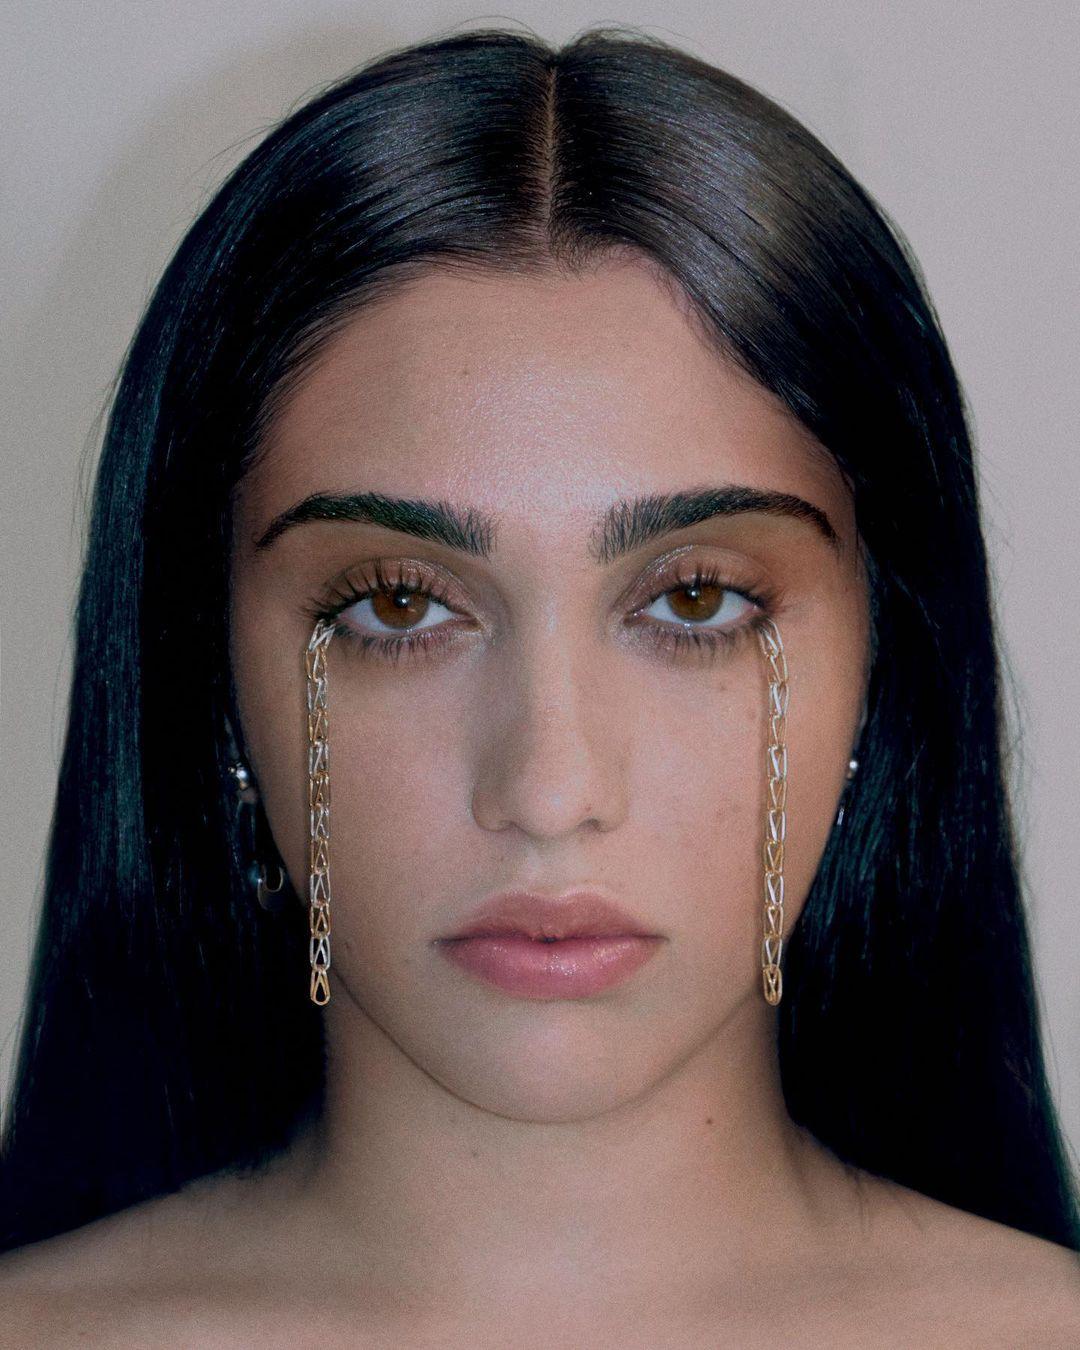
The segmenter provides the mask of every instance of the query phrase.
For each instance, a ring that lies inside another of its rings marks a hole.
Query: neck
[[[748,1001],[663,1078],[645,1064],[624,1069],[593,1075],[593,1081],[619,1083],[619,1097],[613,1100],[555,1063],[524,1066],[517,1080],[485,1078],[480,1047],[474,1089],[483,1107],[421,1068],[347,996],[328,1015],[328,1092],[324,1115],[290,1152],[290,1241],[316,1256],[321,1278],[344,1288],[396,1288],[413,1301],[450,1310],[476,1304],[541,1307],[549,1291],[591,1301],[632,1296],[651,1308],[724,1285],[745,1288],[746,1279],[805,1255],[811,1242],[839,1240],[850,1216],[851,1173],[786,1114],[775,1048],[775,1014]]]

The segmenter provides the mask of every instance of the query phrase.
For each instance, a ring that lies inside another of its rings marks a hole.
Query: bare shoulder
[[[152,1199],[87,1224],[0,1255],[0,1345],[50,1348],[95,1345],[155,1347],[177,1344],[178,1329],[188,1326],[193,1334],[199,1318],[206,1319],[209,1307],[206,1274],[223,1244],[221,1215],[237,1197],[237,1178],[224,1174],[196,1181],[177,1192]],[[197,1343],[209,1345],[226,1342],[200,1336]]]
[[[6,1289],[24,1283],[55,1292],[74,1284],[103,1284],[115,1279],[168,1278],[181,1274],[189,1254],[216,1240],[216,1233],[238,1213],[251,1182],[229,1171],[196,1179],[175,1192],[157,1196],[81,1226],[0,1255],[0,1281]]]
[[[1049,1240],[944,1203],[889,1181],[880,1185],[881,1204],[877,1221],[891,1268],[890,1289],[896,1313],[901,1316],[906,1302],[909,1322],[920,1315],[918,1309],[939,1310],[943,1326],[956,1326],[954,1345],[1020,1345],[1050,1349],[1080,1346],[1080,1253]]]

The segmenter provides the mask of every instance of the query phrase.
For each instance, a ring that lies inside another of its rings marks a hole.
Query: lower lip
[[[662,939],[657,936],[619,935],[596,937],[576,937],[547,942],[508,933],[504,935],[441,940],[436,944],[448,959],[488,984],[518,996],[546,999],[584,997],[595,994],[626,979],[652,957]]]

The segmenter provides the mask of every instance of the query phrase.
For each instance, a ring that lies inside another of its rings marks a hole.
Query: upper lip
[[[484,902],[468,921],[445,940],[477,936],[522,935],[535,939],[557,939],[582,936],[610,936],[621,935],[658,936],[610,901],[594,891],[580,890],[558,896],[548,896],[537,892],[518,891],[501,894]]]

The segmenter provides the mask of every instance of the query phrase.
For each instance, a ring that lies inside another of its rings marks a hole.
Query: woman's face
[[[648,264],[613,260],[581,278],[430,273],[350,321],[281,408],[265,452],[237,495],[232,584],[232,655],[245,737],[271,829],[301,903],[306,906],[308,853],[307,752],[304,652],[317,616],[386,579],[435,591],[395,607],[392,591],[345,605],[327,652],[331,797],[331,1034],[362,1018],[457,1096],[512,1117],[567,1119],[637,1095],[721,1032],[736,1013],[767,1019],[760,974],[768,721],[768,669],[751,621],[765,597],[784,643],[789,675],[785,937],[799,915],[833,823],[862,712],[869,628],[850,494],[833,465],[774,397],[718,358]],[[495,990],[447,961],[436,945],[488,897],[512,888],[558,893],[600,889],[664,941],[632,977],[592,997],[538,1001]],[[615,510],[615,549],[603,522],[618,502],[735,485],[797,496],[826,516],[835,539],[810,519],[752,511],[716,515],[643,540],[626,540],[628,523],[657,515]],[[299,519],[257,547],[272,522],[314,494],[370,494],[446,505],[476,528],[448,542],[361,519]],[[699,570],[721,580],[696,600],[684,590]]]

